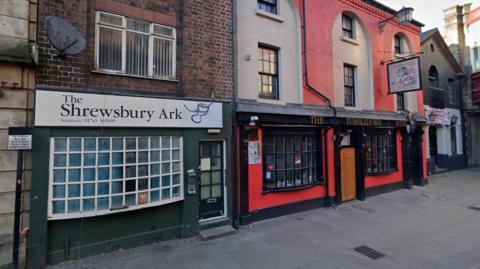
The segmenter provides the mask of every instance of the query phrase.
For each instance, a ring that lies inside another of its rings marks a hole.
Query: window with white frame
[[[351,39],[355,39],[354,22],[354,20],[350,17],[344,14],[342,16],[342,27],[343,37]]]
[[[51,138],[51,146],[49,180],[49,219],[62,219],[100,215],[175,202],[183,199],[183,167],[182,154],[183,142],[181,137],[61,137]]]
[[[96,69],[101,71],[136,76],[163,79],[175,79],[176,47],[176,32],[174,28],[127,17],[103,12],[97,12],[96,25]]]

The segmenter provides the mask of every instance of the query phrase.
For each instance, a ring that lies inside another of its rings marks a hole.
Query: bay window
[[[364,147],[365,155],[365,171],[367,175],[371,175],[389,173],[393,172],[397,170],[397,162],[396,145],[395,132],[389,131],[388,132],[374,133],[370,133],[366,136],[365,141]]]
[[[96,69],[100,71],[134,76],[164,79],[175,79],[176,32],[174,28],[148,22],[123,16],[101,12],[97,12],[96,35]]]
[[[322,167],[320,143],[320,136],[315,134],[280,134],[270,133],[265,135],[263,144],[264,160],[264,164],[263,187],[264,191],[274,190],[278,190],[308,186],[322,181],[321,167]]]
[[[175,202],[183,199],[182,137],[59,137],[51,138],[51,146],[49,179],[49,219],[62,219],[100,215]]]

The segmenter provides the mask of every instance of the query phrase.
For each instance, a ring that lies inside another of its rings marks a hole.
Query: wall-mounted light
[[[457,115],[453,115],[451,118],[451,123],[452,125],[456,125],[456,124],[458,120],[458,116]]]
[[[408,23],[412,21],[413,13],[414,9],[410,7],[403,7],[402,9],[398,11],[395,15],[382,21],[381,20],[378,24],[379,30],[382,34],[384,28],[388,22],[396,18],[399,24],[403,24]]]

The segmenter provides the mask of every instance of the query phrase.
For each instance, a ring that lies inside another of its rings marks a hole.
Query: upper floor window
[[[354,22],[352,18],[346,15],[342,15],[342,25],[343,37],[353,39],[355,38],[354,33]]]
[[[350,65],[345,64],[344,67],[344,92],[345,106],[355,107],[355,67]]]
[[[437,70],[434,66],[431,66],[429,72],[429,87],[432,88],[438,89],[439,87],[439,78]]]
[[[400,36],[396,35],[395,34],[394,41],[394,48],[395,54],[401,54],[403,53],[402,42],[402,38]]]
[[[398,93],[397,96],[397,109],[398,111],[402,111],[405,110],[405,97],[404,93]]]
[[[176,32],[174,28],[122,16],[101,12],[97,12],[96,27],[96,66],[97,70],[120,74],[163,79],[175,79],[176,36]]]
[[[262,46],[258,46],[258,63],[259,95],[261,98],[265,98],[278,99],[278,50],[273,48]]]
[[[277,14],[277,1],[275,0],[257,0],[257,8],[264,11],[274,14]]]

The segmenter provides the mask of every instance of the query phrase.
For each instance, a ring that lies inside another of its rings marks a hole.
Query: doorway
[[[207,141],[203,142],[200,142],[200,193],[199,214],[200,220],[205,220],[225,216],[225,180],[224,145],[223,141]]]
[[[340,150],[340,169],[341,191],[341,201],[344,202],[356,199],[357,195],[356,188],[356,170],[355,147],[342,147]]]

